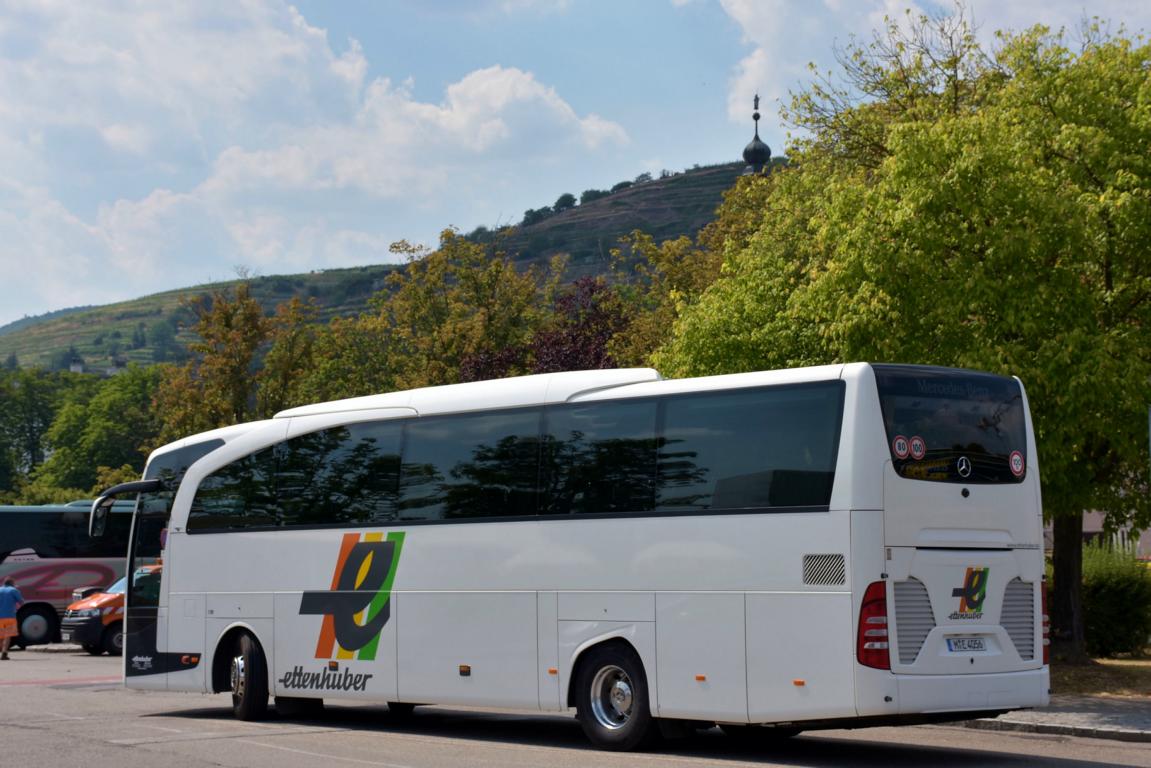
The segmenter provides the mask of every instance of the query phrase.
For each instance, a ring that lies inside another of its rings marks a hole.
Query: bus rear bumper
[[[1049,702],[1049,669],[1045,667],[1039,669],[1005,673],[958,675],[896,675],[898,695],[897,701],[900,714],[990,710],[1005,710],[1046,706]]]

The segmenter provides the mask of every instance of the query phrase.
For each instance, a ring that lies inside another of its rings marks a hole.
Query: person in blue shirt
[[[18,636],[17,619],[17,612],[24,602],[23,597],[16,587],[13,579],[9,577],[4,580],[3,586],[0,586],[0,660],[9,660],[8,651],[12,638]]]

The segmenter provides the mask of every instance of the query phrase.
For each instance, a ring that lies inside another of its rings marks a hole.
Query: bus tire
[[[115,622],[107,627],[102,634],[101,646],[101,650],[108,653],[111,656],[120,656],[123,652],[123,626],[122,622]]]
[[[95,656],[102,655],[104,651],[103,647],[100,645],[86,644],[82,646],[84,651],[91,655]]]
[[[52,642],[57,632],[57,625],[58,619],[56,613],[52,608],[42,605],[35,605],[21,610],[18,614],[19,644],[24,647]]]
[[[258,643],[251,634],[244,632],[238,637],[233,649],[230,672],[231,690],[234,715],[240,720],[251,721],[263,719],[267,713],[269,691],[266,659]]]
[[[646,677],[641,660],[628,644],[613,643],[591,649],[580,663],[575,682],[575,698],[577,717],[586,736],[596,747],[621,751],[632,750],[650,742],[656,734],[655,721],[651,714]]]

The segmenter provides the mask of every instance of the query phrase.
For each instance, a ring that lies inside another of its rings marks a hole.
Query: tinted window
[[[274,526],[279,524],[280,516],[274,484],[274,453],[272,447],[239,459],[204,478],[198,489],[189,516],[189,529],[224,529]]]
[[[407,422],[401,479],[400,518],[404,520],[430,520],[475,517],[500,517],[534,515],[537,511],[537,481],[539,458],[540,413],[538,409],[415,419]]]
[[[87,534],[87,512],[82,514],[83,523],[79,527],[69,514],[68,526],[74,538],[75,547],[71,556],[80,557],[106,558],[111,557],[122,558],[127,556],[129,534],[131,529],[132,513],[123,511],[113,511],[108,517],[104,536],[97,538],[90,538]]]
[[[902,477],[922,480],[971,483],[1002,483],[1021,482],[1025,476],[1027,464],[1025,415],[1021,388],[1015,379],[969,371],[910,366],[875,365],[874,369],[893,467]]]
[[[187,470],[194,463],[225,443],[219,439],[203,441],[167,452],[153,458],[145,467],[144,479],[161,479],[164,483],[164,488],[156,493],[142,494],[139,500],[141,511],[153,514],[165,514],[169,512],[173,500]],[[158,547],[153,556],[159,556]],[[105,538],[111,537],[112,533],[106,533]]]
[[[822,506],[829,505],[838,447],[844,387],[840,381],[806,385],[695,394],[667,398],[665,406],[664,429],[659,456],[659,511],[692,511],[773,507]]]
[[[30,549],[43,558],[93,558],[124,557],[127,553],[131,513],[115,512],[109,516],[105,538],[91,539],[87,533],[87,510],[77,507],[33,509],[0,513],[0,561],[16,550]]]
[[[367,524],[383,524],[396,518],[402,423],[393,421],[354,424],[316,432],[290,439],[276,448],[275,493],[280,502],[282,525]]]
[[[570,514],[647,512],[654,509],[657,459],[656,423],[658,404],[656,398],[631,401],[602,402],[555,407],[548,410],[543,474],[546,500],[542,512],[546,514]]]
[[[523,517],[539,515],[623,514],[793,507],[826,507],[830,500],[842,413],[843,387],[841,381],[814,384],[594,403],[352,424],[300,436],[240,459],[204,478],[193,502],[188,530],[222,530],[260,527],[387,524],[391,522]]]

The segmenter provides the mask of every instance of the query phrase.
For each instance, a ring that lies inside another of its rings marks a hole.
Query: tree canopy
[[[845,85],[823,83],[795,98],[788,114],[810,136],[796,145],[790,169],[772,175],[763,221],[746,247],[729,249],[719,278],[679,319],[671,341],[654,356],[666,374],[688,375],[854,360],[928,363],[975,368],[1019,376],[1027,388],[1035,423],[1046,512],[1077,522],[1085,509],[1106,510],[1110,525],[1151,523],[1147,489],[1148,445],[1144,426],[1151,392],[1151,161],[1151,46],[1090,28],[1080,48],[1071,50],[1064,35],[1041,28],[1001,37],[994,53],[981,50],[962,18],[914,19],[908,28],[893,23],[870,44],[843,53]]]

